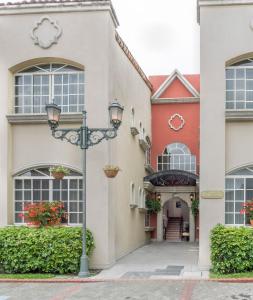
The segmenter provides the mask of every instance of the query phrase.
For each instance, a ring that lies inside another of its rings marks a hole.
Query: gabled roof
[[[201,77],[197,74],[189,75],[182,75],[178,70],[174,70],[171,75],[150,76],[149,79],[153,86],[153,89],[154,93],[152,97],[154,99],[162,98],[162,94],[172,85],[175,80],[179,80],[182,85],[187,89],[194,99],[195,98],[199,98],[200,82],[199,77]]]

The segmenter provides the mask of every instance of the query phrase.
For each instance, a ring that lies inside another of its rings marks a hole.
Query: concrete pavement
[[[158,280],[140,280],[132,281],[133,280],[124,282],[120,281],[111,282],[89,283],[0,283],[0,300],[80,300],[78,299],[87,300],[165,300],[241,300],[253,300],[253,285],[248,283],[223,283],[204,281],[190,281],[176,280],[172,281]]]
[[[147,279],[170,279],[174,278],[189,279],[195,279],[208,278],[208,272],[199,270],[198,265],[198,243],[180,242],[165,242],[154,242],[144,246],[136,250],[130,254],[117,261],[115,265],[109,269],[103,271],[93,278],[98,279],[121,279],[119,278],[130,279],[138,278]]]

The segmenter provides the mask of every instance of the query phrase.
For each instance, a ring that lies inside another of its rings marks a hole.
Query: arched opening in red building
[[[195,174],[187,171],[179,170],[164,170],[148,176],[144,177],[144,184],[147,190],[154,195],[161,203],[162,210],[158,213],[150,216],[151,220],[151,224],[154,229],[151,234],[152,240],[163,241],[163,240],[170,241],[189,241],[193,242],[199,238],[196,235],[197,221],[191,210],[191,206],[193,199],[197,199],[198,195],[198,176]]]

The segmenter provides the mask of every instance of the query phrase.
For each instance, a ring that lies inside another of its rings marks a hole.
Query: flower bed
[[[227,227],[223,225],[218,225],[211,231],[211,250],[212,272],[220,274],[228,274],[233,273],[248,272],[253,271],[253,232],[252,228],[244,227]]]
[[[7,273],[52,273],[57,274],[77,273],[79,270],[80,258],[82,251],[82,229],[78,227],[41,228],[35,229],[21,226],[23,227],[12,227],[0,228],[0,271]],[[87,255],[90,256],[94,247],[94,240],[90,231],[88,229],[86,242],[87,250]]]

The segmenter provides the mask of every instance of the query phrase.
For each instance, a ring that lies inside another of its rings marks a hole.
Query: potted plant
[[[191,205],[192,216],[193,215],[195,218],[199,213],[199,200],[197,199],[193,199]]]
[[[253,201],[250,201],[242,204],[243,208],[240,212],[242,214],[246,214],[248,219],[249,219],[251,225],[253,226]]]
[[[50,172],[51,172],[53,177],[56,179],[60,180],[64,178],[64,176],[68,175],[70,173],[69,169],[66,168],[62,166],[57,166],[50,168]]]
[[[112,178],[116,177],[117,173],[118,175],[119,170],[120,170],[118,166],[108,165],[106,165],[103,169],[105,174],[108,178]]]
[[[24,210],[25,210],[24,214],[23,214],[25,221],[28,225],[28,226],[35,227],[53,226],[61,224],[67,217],[67,215],[65,211],[63,203],[56,201],[52,202],[41,202],[27,205]]]
[[[147,197],[146,202],[146,207],[148,211],[149,214],[156,214],[161,211],[161,202],[155,198],[149,197]]]

